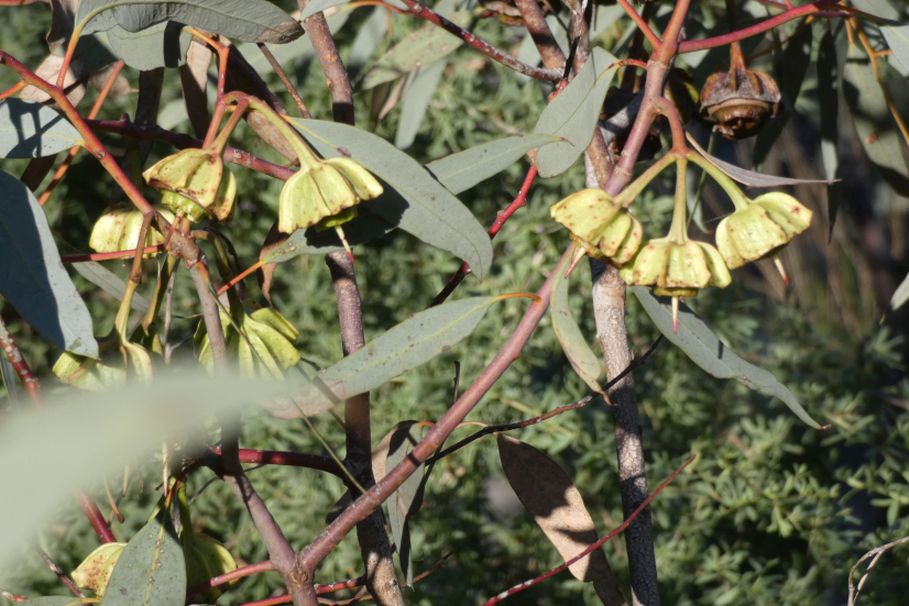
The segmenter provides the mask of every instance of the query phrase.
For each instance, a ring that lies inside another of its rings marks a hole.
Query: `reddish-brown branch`
[[[492,606],[527,589],[544,581],[567,569],[571,565],[588,555],[625,530],[634,520],[689,464],[695,460],[696,455],[692,454],[650,493],[634,511],[617,527],[611,532],[560,565],[534,578],[515,585],[485,602],[483,606]]]
[[[66,255],[61,256],[61,260],[65,263],[78,263],[92,261],[103,261],[135,257],[137,249],[126,249],[124,250],[107,252],[105,253],[90,253]],[[142,249],[142,255],[159,253],[164,251],[164,245],[160,244],[146,247]]]
[[[555,82],[562,78],[562,73],[558,70],[539,68],[525,64],[508,54],[498,49],[475,35],[428,8],[416,0],[402,0],[410,9],[409,14],[439,26],[462,40],[468,45],[493,60],[511,69],[535,79]]]
[[[240,448],[238,454],[241,463],[261,465],[276,465],[302,467],[327,472],[340,477],[344,474],[335,461],[329,457],[313,454],[284,451],[249,449]],[[212,452],[217,455],[221,454],[221,447],[212,447]]]
[[[240,567],[232,571],[211,578],[201,583],[196,584],[188,589],[188,594],[192,595],[204,592],[209,589],[230,583],[246,577],[261,573],[275,570],[274,566],[270,560]]]
[[[532,302],[510,337],[473,383],[446,412],[411,452],[370,490],[360,496],[331,523],[324,530],[298,557],[303,569],[311,575],[317,566],[354,526],[382,505],[407,478],[411,476],[421,463],[428,459],[476,406],[482,398],[518,357],[548,308],[553,283],[558,271],[565,266],[574,254],[574,246],[570,246],[537,293],[538,298]]]
[[[763,33],[790,21],[813,15],[822,17],[835,18],[846,16],[848,12],[844,10],[828,10],[837,5],[839,0],[818,0],[811,3],[788,9],[784,12],[750,26],[722,35],[696,40],[685,41],[680,44],[678,50],[679,54],[719,47],[726,46],[736,41],[740,41]]]
[[[520,208],[526,205],[526,200],[532,185],[537,175],[537,169],[535,165],[530,166],[516,198],[503,210],[498,212],[495,220],[486,233],[493,239],[514,213]],[[444,302],[469,273],[470,269],[467,263],[463,262],[459,268],[449,279],[443,288],[432,301],[431,306],[435,306]]]
[[[627,0],[618,0],[619,4],[625,11],[649,42],[652,48],[657,48],[661,43],[659,36],[653,31],[647,22]]]

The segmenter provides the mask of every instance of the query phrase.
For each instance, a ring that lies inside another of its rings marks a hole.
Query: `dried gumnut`
[[[714,73],[707,80],[701,92],[701,111],[710,120],[716,123],[715,129],[727,138],[746,138],[756,133],[767,119],[776,115],[781,97],[776,83],[770,75],[761,71],[749,70],[746,65],[740,47],[736,42],[730,45],[730,67],[728,71]]]

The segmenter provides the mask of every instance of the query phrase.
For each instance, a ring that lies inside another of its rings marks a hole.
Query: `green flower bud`
[[[632,263],[623,267],[620,271],[620,275],[626,283],[653,286],[655,295],[662,296],[683,297],[696,295],[699,290],[708,286],[727,287],[731,282],[731,276],[718,251],[712,246],[706,243],[689,240],[680,243],[669,238],[661,238],[649,241],[638,253]]]
[[[222,312],[221,319],[227,341],[228,347],[237,357],[241,372],[250,376],[261,374],[275,378],[282,378],[285,369],[295,365],[302,359],[293,342],[300,335],[294,326],[275,310],[270,308],[262,308],[248,315],[244,313],[234,327],[229,316]],[[210,369],[213,365],[213,358],[207,333],[202,339],[200,354],[200,361]]]
[[[192,587],[213,578],[234,570],[238,568],[237,562],[227,548],[221,543],[208,535],[187,529],[181,539],[187,575],[187,586]],[[205,593],[208,601],[215,602],[222,592],[220,587],[212,587]]]
[[[79,356],[65,351],[53,366],[52,371],[62,382],[84,390],[95,391],[101,391],[108,388],[125,384],[126,378],[126,372],[122,369],[106,365],[95,359]]]
[[[779,192],[772,192],[759,196],[721,221],[716,232],[716,240],[719,251],[729,268],[737,268],[748,262],[764,257],[791,241],[794,236],[806,230],[811,222],[812,212],[790,195]]]
[[[376,198],[383,192],[383,188],[371,173],[350,158],[333,158],[326,160],[320,160],[316,165],[303,168],[287,180],[280,194],[278,228],[280,232],[289,234],[296,230],[318,224],[327,218],[336,216],[344,210],[352,207],[363,201]]]
[[[183,214],[191,220],[196,221],[207,215],[222,221],[226,220],[232,212],[236,193],[236,180],[228,170],[226,174],[221,153],[215,150],[188,148],[180,151],[159,161],[142,174],[150,186],[162,192],[162,203],[172,211]]]
[[[638,250],[643,236],[642,226],[621,204],[617,204],[605,191],[598,189],[583,189],[568,196],[551,207],[550,212],[552,218],[567,228],[573,239],[583,246],[590,256],[600,259],[608,259],[617,265],[622,265],[628,262]]]
[[[72,579],[79,588],[92,590],[96,597],[102,597],[105,592],[114,568],[127,543],[112,542],[103,544],[98,547],[81,562],[71,575]]]
[[[103,253],[134,249],[139,247],[138,241],[143,220],[143,216],[141,212],[131,207],[122,207],[109,209],[96,221],[89,239],[89,247],[97,252]],[[164,243],[164,236],[151,224],[146,233],[146,238],[143,247],[157,245]],[[174,215],[169,209],[159,209],[162,215],[171,222],[175,219]]]

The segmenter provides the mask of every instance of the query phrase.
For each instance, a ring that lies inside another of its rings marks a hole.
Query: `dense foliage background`
[[[655,484],[692,451],[700,458],[653,503],[661,591],[666,604],[844,604],[847,574],[854,561],[870,548],[909,534],[909,399],[907,313],[888,311],[889,297],[907,271],[907,199],[891,192],[864,158],[850,123],[844,121],[839,135],[842,175],[837,221],[831,222],[825,185],[798,185],[795,195],[816,213],[816,223],[782,255],[792,280],[785,288],[769,261],[739,272],[730,289],[703,292],[691,305],[738,353],[772,371],[829,430],[818,432],[801,424],[783,405],[733,382],[712,379],[665,341],[636,373],[637,394],[644,416],[648,474]],[[502,474],[493,438],[486,438],[441,461],[431,473],[421,511],[411,523],[417,573],[444,559],[443,565],[409,591],[413,604],[472,604],[557,564],[560,558],[514,497]],[[546,101],[540,86],[462,49],[452,54],[408,153],[423,163],[507,134],[529,132]],[[426,307],[460,261],[399,231],[356,250],[368,339]],[[383,436],[398,419],[436,419],[452,400],[456,361],[464,383],[477,373],[517,321],[525,303],[515,299],[494,307],[470,340],[373,394],[374,435]],[[549,218],[549,204],[584,185],[583,166],[580,162],[564,175],[536,183],[527,203],[496,239],[494,273],[482,282],[469,277],[460,295],[533,290],[561,253],[568,237]],[[519,437],[555,457],[575,480],[601,533],[621,521],[611,419],[601,406],[589,406],[520,432]],[[587,390],[566,362],[546,320],[521,357],[470,418],[489,424],[529,417],[582,396]],[[323,258],[302,256],[278,268],[271,301],[302,332],[298,342],[306,358],[322,367],[341,357],[335,303]],[[289,537],[316,536],[344,486],[337,479],[306,470],[271,466],[250,474]],[[119,198],[93,159],[81,155],[45,209],[61,241],[84,251],[91,225],[105,207]],[[268,557],[241,506],[209,473],[192,475],[193,522],[223,540],[240,561],[257,562]],[[767,173],[820,178],[817,77],[808,67],[795,112],[761,168]],[[253,261],[275,214],[279,182],[240,168],[238,214],[228,229],[244,267]],[[43,59],[50,12],[44,4],[0,8],[0,46],[30,66]],[[420,23],[399,18],[368,55],[350,56],[367,24],[384,32],[385,11],[366,7],[354,10],[335,36],[354,75]],[[67,508],[40,534],[41,545],[70,570],[94,547],[95,538],[78,510]],[[243,446],[321,451],[319,440],[306,427],[255,415],[244,427]],[[909,586],[905,546],[884,557],[861,599],[865,605],[903,603]],[[518,189],[527,165],[521,164],[459,197],[487,225]],[[133,469],[121,508],[128,521],[114,532],[125,538],[143,524],[156,497],[156,471]],[[379,120],[379,110],[394,90],[391,84],[357,95],[356,123],[393,141],[402,118],[401,102]],[[27,549],[2,588],[34,596],[64,592],[34,552]],[[330,114],[322,74],[311,55],[283,61],[316,117]],[[5,305],[3,315],[37,374],[53,385],[49,370],[57,354]],[[511,600],[519,604],[583,603],[593,591],[564,574]],[[350,536],[320,569],[319,583],[358,575],[357,542]],[[185,280],[178,289],[174,330],[186,340],[177,357],[191,355],[196,304]],[[231,604],[265,597],[283,585],[277,573],[244,579],[217,602]],[[112,325],[116,302],[77,276],[101,335]],[[657,236],[670,220],[671,183],[649,189],[645,208]],[[629,332],[638,356],[656,341],[659,332],[630,298]],[[572,280],[572,304],[586,334],[594,335],[586,266]],[[526,32],[477,18],[473,30],[504,48],[517,48]],[[679,60],[697,86],[726,60],[723,49]],[[178,77],[167,73],[163,115],[180,114]],[[318,433],[331,444],[343,445],[343,431],[330,416],[314,419]],[[133,91],[109,100],[100,117],[114,118],[133,109]],[[752,143],[722,143],[713,152],[748,164]],[[705,226],[723,212],[709,186],[702,197]],[[596,42],[615,50],[626,27],[605,26]],[[624,580],[625,553],[617,539],[606,546],[612,565]],[[276,157],[249,133],[242,133],[243,146],[265,157]],[[773,56],[759,52],[753,64],[773,72]],[[723,3],[704,3],[707,29]],[[26,161],[4,161],[4,170],[18,175]],[[107,264],[123,276],[128,268],[126,261]],[[284,95],[276,76],[266,74],[272,89]],[[815,22],[815,46],[828,23]],[[15,82],[10,72],[0,72],[0,86]],[[767,36],[756,46],[769,51],[774,38]],[[153,155],[171,153],[166,145],[155,144]],[[176,117],[168,127],[189,128]],[[4,398],[6,410],[21,405]]]

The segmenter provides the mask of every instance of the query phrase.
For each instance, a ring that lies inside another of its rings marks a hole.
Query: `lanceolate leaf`
[[[115,26],[106,32],[111,50],[128,65],[136,69],[147,71],[161,67],[177,67],[184,64],[186,56],[191,40],[191,35],[179,24],[173,21],[166,21],[136,32],[130,32],[119,26]]]
[[[446,56],[463,44],[463,41],[445,30],[432,24],[428,24],[411,33],[384,54],[369,70],[363,77],[361,88],[367,90],[405,75],[422,66],[426,66]],[[470,17],[470,11],[458,11],[448,16],[450,20],[460,25],[466,24]]]
[[[23,318],[57,346],[80,355],[98,357],[98,348],[92,332],[92,323],[88,310],[64,268],[43,211],[30,190],[21,182],[0,170],[0,293],[13,304]]]
[[[909,300],[909,274],[908,274],[897,288],[892,296],[890,303],[891,310],[897,310]]]
[[[116,300],[122,300],[127,286],[122,279],[99,263],[92,261],[72,263],[73,269],[88,281],[97,286]],[[134,293],[131,302],[131,307],[140,312],[146,312],[150,304],[141,293]]]
[[[906,145],[894,123],[888,108],[883,86],[876,80],[868,58],[857,44],[849,47],[842,71],[842,89],[860,140],[868,156],[891,186],[902,195],[909,195],[909,162]]]
[[[182,547],[169,520],[163,523],[159,515],[149,522],[128,542],[111,575],[100,606],[171,606],[184,603],[186,594],[186,570]]]
[[[398,148],[405,149],[413,143],[427,109],[447,64],[443,59],[420,69],[413,78],[404,94],[401,107],[401,116],[396,134],[395,144]]]
[[[548,177],[558,175],[572,165],[581,155],[591,141],[607,90],[615,73],[615,69],[611,67],[618,59],[601,47],[594,47],[591,57],[581,70],[563,91],[543,110],[533,132],[563,137],[564,141],[550,144],[540,148],[537,153],[537,164],[541,176]]]
[[[251,42],[280,43],[288,42],[302,35],[303,30],[299,23],[272,3],[265,0],[176,0],[172,1],[132,0],[81,0],[75,19],[76,27],[82,27],[81,35],[108,30],[117,25],[130,32],[137,32],[156,24],[171,20],[229,37],[238,41]]]
[[[418,499],[421,493],[421,487],[426,471],[425,465],[421,465],[395,492],[394,496],[387,501],[389,523],[399,559],[400,565],[408,585],[412,585],[413,579],[412,552],[408,524],[408,517],[418,509],[420,504]],[[414,448],[421,438],[418,424],[414,421],[405,421],[397,424],[390,434],[385,469],[393,469]]]
[[[31,158],[48,156],[81,144],[82,138],[77,131],[62,115],[50,108],[39,103],[15,98],[10,98],[0,103],[0,157],[13,158]]]
[[[686,138],[700,154],[723,172],[736,181],[752,188],[764,188],[811,183],[820,183],[829,184],[835,181],[830,179],[803,179],[775,176],[749,170],[723,160],[710,154],[689,134]]]
[[[312,145],[326,157],[348,154],[384,181],[387,185],[385,194],[378,199],[362,206],[364,212],[375,214],[390,224],[397,226],[429,244],[453,253],[468,263],[479,279],[485,277],[491,265],[492,257],[491,241],[485,230],[467,208],[412,158],[380,137],[348,125],[325,121],[297,119],[292,121]]]
[[[490,307],[500,297],[474,297],[440,305],[418,313],[379,336],[360,349],[309,379],[309,385],[300,392],[295,405],[274,411],[278,416],[289,418],[314,415],[329,409],[349,397],[370,391],[408,370],[418,367],[453,346],[471,333]]]
[[[455,194],[465,191],[480,182],[501,172],[523,157],[529,150],[558,140],[556,136],[545,134],[530,134],[522,136],[512,136],[488,142],[444,157],[425,165],[448,190]]]
[[[888,59],[904,76],[909,76],[909,24],[898,22],[900,15],[891,4],[884,0],[854,0],[855,6],[868,13],[890,21],[879,25],[881,33],[891,50],[891,54]]]
[[[568,300],[569,277],[564,275],[568,259],[555,269],[558,273],[554,283],[550,309],[553,330],[570,364],[578,375],[590,389],[598,393],[603,393],[598,381],[603,371],[603,366],[597,356],[588,344],[572,315]]]
[[[350,0],[312,0],[307,2],[303,10],[300,15],[300,20],[303,21],[309,17],[317,13],[339,5],[345,4]]]
[[[777,397],[801,420],[812,427],[820,428],[819,424],[806,412],[793,393],[771,373],[745,361],[723,343],[719,339],[709,326],[688,308],[680,306],[677,333],[673,331],[672,312],[670,306],[659,302],[646,287],[634,286],[630,288],[640,302],[644,310],[665,337],[684,352],[694,363],[713,376],[724,379],[735,378],[748,387],[766,395]]]
[[[581,494],[562,467],[547,455],[530,445],[502,434],[497,434],[497,441],[500,458],[506,477],[518,497],[565,561],[570,560],[598,539],[592,518],[586,508]],[[569,566],[570,573],[579,580],[593,583],[597,593],[604,604],[614,606],[626,604],[602,549],[597,549],[584,558]]]

